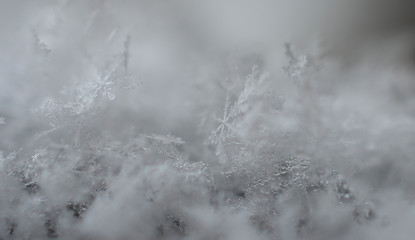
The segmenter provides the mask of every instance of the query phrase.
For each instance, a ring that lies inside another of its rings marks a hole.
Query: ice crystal
[[[309,57],[305,55],[302,55],[296,56],[294,52],[293,53],[292,45],[287,43],[285,46],[286,50],[285,54],[288,59],[288,65],[283,68],[288,77],[293,80],[295,84],[299,85],[301,81],[301,80],[306,74],[310,66]]]
[[[44,57],[49,57],[47,56],[51,53],[51,49],[49,49],[47,45],[40,40],[38,34],[34,31],[33,30],[33,34],[35,42],[35,47],[38,52]]]

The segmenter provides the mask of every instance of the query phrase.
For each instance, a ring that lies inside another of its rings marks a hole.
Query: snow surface
[[[288,239],[413,239],[415,216],[415,19],[413,1],[267,0],[208,0],[69,1],[61,0],[18,1],[4,0],[0,5],[0,239],[213,239]]]

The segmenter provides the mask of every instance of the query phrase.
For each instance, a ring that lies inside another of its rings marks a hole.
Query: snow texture
[[[413,1],[399,0],[336,1],[238,0],[107,1],[103,0],[75,1],[58,0],[20,1],[4,0],[0,5],[0,240],[73,239],[103,240],[126,239],[252,240],[257,239],[305,240],[354,239],[413,239],[415,216],[415,19]]]

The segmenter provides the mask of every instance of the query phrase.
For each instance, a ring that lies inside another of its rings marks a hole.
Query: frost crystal
[[[35,43],[35,47],[38,52],[44,57],[48,57],[48,56],[51,52],[51,51],[45,43],[41,42],[36,32],[33,31]]]
[[[293,80],[296,85],[299,85],[302,77],[303,78],[309,72],[309,68],[310,64],[309,59],[306,55],[302,55],[296,56],[295,55],[290,44],[286,44],[285,46],[286,50],[285,54],[289,61],[288,65],[283,68],[288,77]]]

